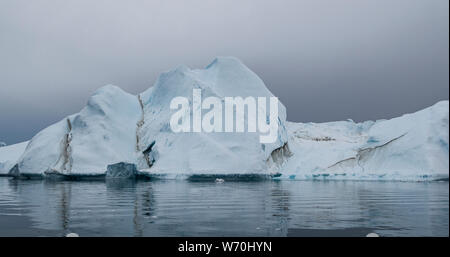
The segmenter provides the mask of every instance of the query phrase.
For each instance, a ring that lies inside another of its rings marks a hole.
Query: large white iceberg
[[[279,112],[279,128],[276,142],[269,144],[260,144],[258,132],[238,133],[172,133],[169,122],[173,111],[169,108],[170,102],[174,97],[181,96],[188,98],[192,103],[192,89],[201,89],[203,97],[214,96],[221,98],[226,96],[257,97],[269,97],[274,96],[265,86],[262,80],[238,60],[230,57],[216,58],[206,69],[194,70],[181,66],[162,74],[153,87],[136,96],[128,94],[117,87],[109,85],[101,88],[90,98],[86,107],[78,113],[71,115],[41,131],[31,139],[26,149],[9,173],[13,175],[50,175],[54,174],[74,176],[104,174],[110,164],[127,163],[135,164],[137,168],[145,174],[174,174],[178,175],[205,174],[238,174],[245,173],[268,174],[271,168],[276,168],[277,164],[272,161],[271,153],[287,144],[287,135],[285,127],[286,114],[285,107],[280,103],[278,108]]]
[[[173,133],[169,124],[170,118],[174,111],[169,108],[171,100],[178,96],[187,97],[191,103],[193,89],[201,89],[202,97],[214,96],[219,98],[236,96],[273,97],[261,79],[238,60],[231,57],[219,57],[204,69],[191,69],[181,66],[160,75],[153,87],[138,95],[131,95],[112,85],[100,88],[89,100],[87,106],[78,113],[71,115],[41,131],[28,142],[0,148],[0,174],[31,176],[46,176],[56,175],[82,176],[101,175],[127,167],[127,174],[160,175],[174,176],[242,174],[275,175],[281,179],[355,179],[424,180],[448,179],[448,101],[444,101],[424,110],[394,119],[359,123],[348,121],[324,123],[296,123],[286,122],[286,109],[280,102],[278,107],[279,113],[277,141],[270,144],[260,144],[259,133],[252,132],[238,133]],[[119,174],[108,174],[113,178]]]

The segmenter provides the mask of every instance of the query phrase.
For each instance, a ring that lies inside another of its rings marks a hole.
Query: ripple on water
[[[45,235],[65,235],[72,232],[87,236],[285,236],[294,234],[319,235],[327,232],[341,235],[347,233],[374,232],[382,236],[448,236],[449,212],[448,183],[367,182],[311,181],[273,181],[267,180],[249,183],[227,181],[227,183],[176,181],[136,182],[127,181],[117,182],[68,182],[22,181],[0,178],[0,224],[11,221],[13,216],[27,220],[10,224],[19,235],[38,233]]]

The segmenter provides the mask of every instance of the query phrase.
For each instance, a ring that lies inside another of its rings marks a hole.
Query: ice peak
[[[101,87],[97,89],[91,97],[99,95],[111,95],[119,93],[127,93],[124,91],[119,87],[111,84],[107,84],[107,85]]]
[[[185,74],[185,73],[190,71],[190,68],[186,65],[179,65],[165,72],[161,73],[158,79],[162,77],[163,78],[173,76],[177,74],[181,74],[179,75]]]
[[[218,67],[218,68],[230,66],[245,66],[238,58],[230,56],[218,56],[208,65],[207,65],[205,69],[215,68]]]
[[[438,102],[429,108],[444,108],[448,109],[449,107],[449,100],[442,100]]]
[[[87,106],[89,110],[99,114],[104,115],[110,110],[119,108],[124,105],[123,103],[128,101],[129,98],[135,99],[135,96],[126,92],[119,87],[114,85],[108,84],[96,90],[93,95],[89,98]]]

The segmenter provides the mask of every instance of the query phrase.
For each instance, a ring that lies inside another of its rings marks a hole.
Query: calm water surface
[[[9,178],[0,178],[0,236],[61,236],[73,231],[81,236],[279,236],[362,235],[368,232],[375,232],[383,236],[449,236],[449,182],[416,183],[396,182],[344,182],[298,181],[230,182],[223,183],[176,181],[136,182],[129,181],[115,182],[62,182],[13,180]]]

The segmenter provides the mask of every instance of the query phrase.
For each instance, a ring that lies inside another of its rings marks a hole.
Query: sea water
[[[69,233],[77,233],[80,237],[87,236],[364,236],[371,232],[384,236],[449,236],[449,182],[373,182],[351,181],[275,181],[271,180],[247,181],[205,181],[171,180],[144,181],[119,180],[90,182],[77,181],[15,180],[10,178],[0,178],[0,236],[63,236]]]

